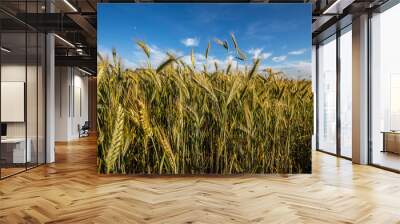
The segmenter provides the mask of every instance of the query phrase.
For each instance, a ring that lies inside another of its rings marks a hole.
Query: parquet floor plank
[[[171,176],[153,177],[115,175],[109,176],[96,174],[96,138],[90,137],[65,144],[56,144],[56,163],[43,166],[0,181],[0,223],[174,223],[375,223],[400,223],[400,175],[368,166],[355,165],[348,161],[318,152],[313,152],[313,175],[248,175],[223,177],[219,176],[195,176],[177,177]]]

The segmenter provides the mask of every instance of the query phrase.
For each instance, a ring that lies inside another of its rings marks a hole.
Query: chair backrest
[[[82,128],[90,128],[90,124],[89,121],[85,121],[84,126],[83,124]]]

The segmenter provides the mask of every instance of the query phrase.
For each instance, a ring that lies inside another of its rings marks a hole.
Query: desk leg
[[[386,152],[386,135],[387,134],[383,133],[383,150],[380,152]]]

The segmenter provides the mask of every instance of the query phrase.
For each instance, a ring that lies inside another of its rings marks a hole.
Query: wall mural
[[[275,173],[311,173],[311,138],[313,131],[313,95],[311,85],[311,9],[310,4],[116,4],[98,4],[98,106],[98,172],[103,173],[144,174],[252,174]]]

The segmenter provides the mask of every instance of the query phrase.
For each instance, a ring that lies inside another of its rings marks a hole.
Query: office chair
[[[79,134],[79,138],[83,137],[87,137],[89,135],[89,131],[90,127],[89,121],[85,121],[85,122],[82,126],[81,128],[79,124],[78,126]]]

